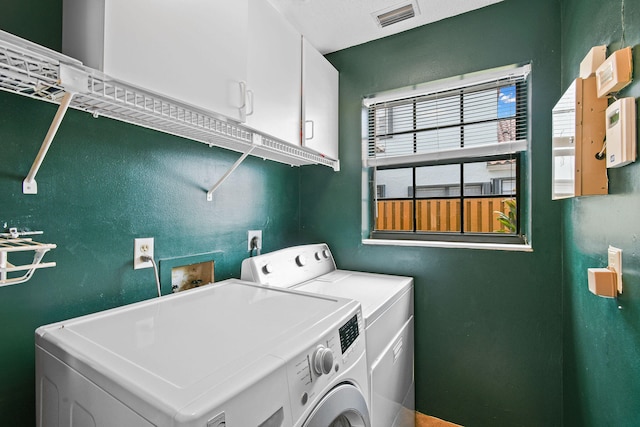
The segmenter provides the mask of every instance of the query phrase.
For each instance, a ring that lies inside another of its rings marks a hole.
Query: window
[[[481,73],[468,78],[428,84],[421,88],[378,95],[364,100],[366,120],[365,167],[367,175],[371,217],[370,224],[364,232],[374,239],[437,240],[488,243],[525,243],[521,197],[521,171],[528,145],[528,77],[530,66]]]

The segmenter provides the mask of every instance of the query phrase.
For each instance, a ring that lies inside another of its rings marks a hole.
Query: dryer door
[[[303,427],[371,427],[369,414],[366,402],[362,394],[355,386],[347,384],[343,384],[334,388],[326,395],[321,400],[314,409],[308,419],[303,425]]]

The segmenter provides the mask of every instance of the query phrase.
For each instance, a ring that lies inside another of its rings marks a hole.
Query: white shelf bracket
[[[75,66],[60,62],[59,67],[58,83],[64,90],[64,94],[52,123],[30,170],[28,175],[23,182],[23,194],[37,194],[37,183],[35,180],[37,173],[49,149],[61,123],[71,103],[74,94],[79,93],[84,93],[88,91],[88,76],[87,72]]]
[[[247,151],[243,153],[240,157],[231,167],[216,183],[207,193],[207,201],[213,201],[213,194],[217,189],[239,166],[254,149],[256,145],[252,145]]]
[[[37,183],[35,179],[39,169],[42,164],[61,123],[73,97],[73,93],[66,92],[62,99],[52,123],[30,170],[23,182],[23,194],[37,194]]]

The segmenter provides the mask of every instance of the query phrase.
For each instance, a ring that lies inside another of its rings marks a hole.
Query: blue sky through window
[[[498,118],[504,118],[511,117],[515,116],[516,110],[516,85],[509,86],[500,88],[498,95]]]

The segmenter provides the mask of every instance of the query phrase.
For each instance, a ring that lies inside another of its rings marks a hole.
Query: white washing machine
[[[150,426],[211,427],[370,427],[364,325],[360,305],[351,300],[265,287],[232,279],[212,285],[41,327],[36,332],[37,426],[42,427],[127,427]]]
[[[339,270],[326,243],[292,247],[246,259],[242,263],[241,279],[275,287],[282,287],[357,300],[361,303],[365,323],[367,355],[370,387],[371,419],[373,427],[415,427],[414,363],[413,294],[413,278],[407,277]]]

